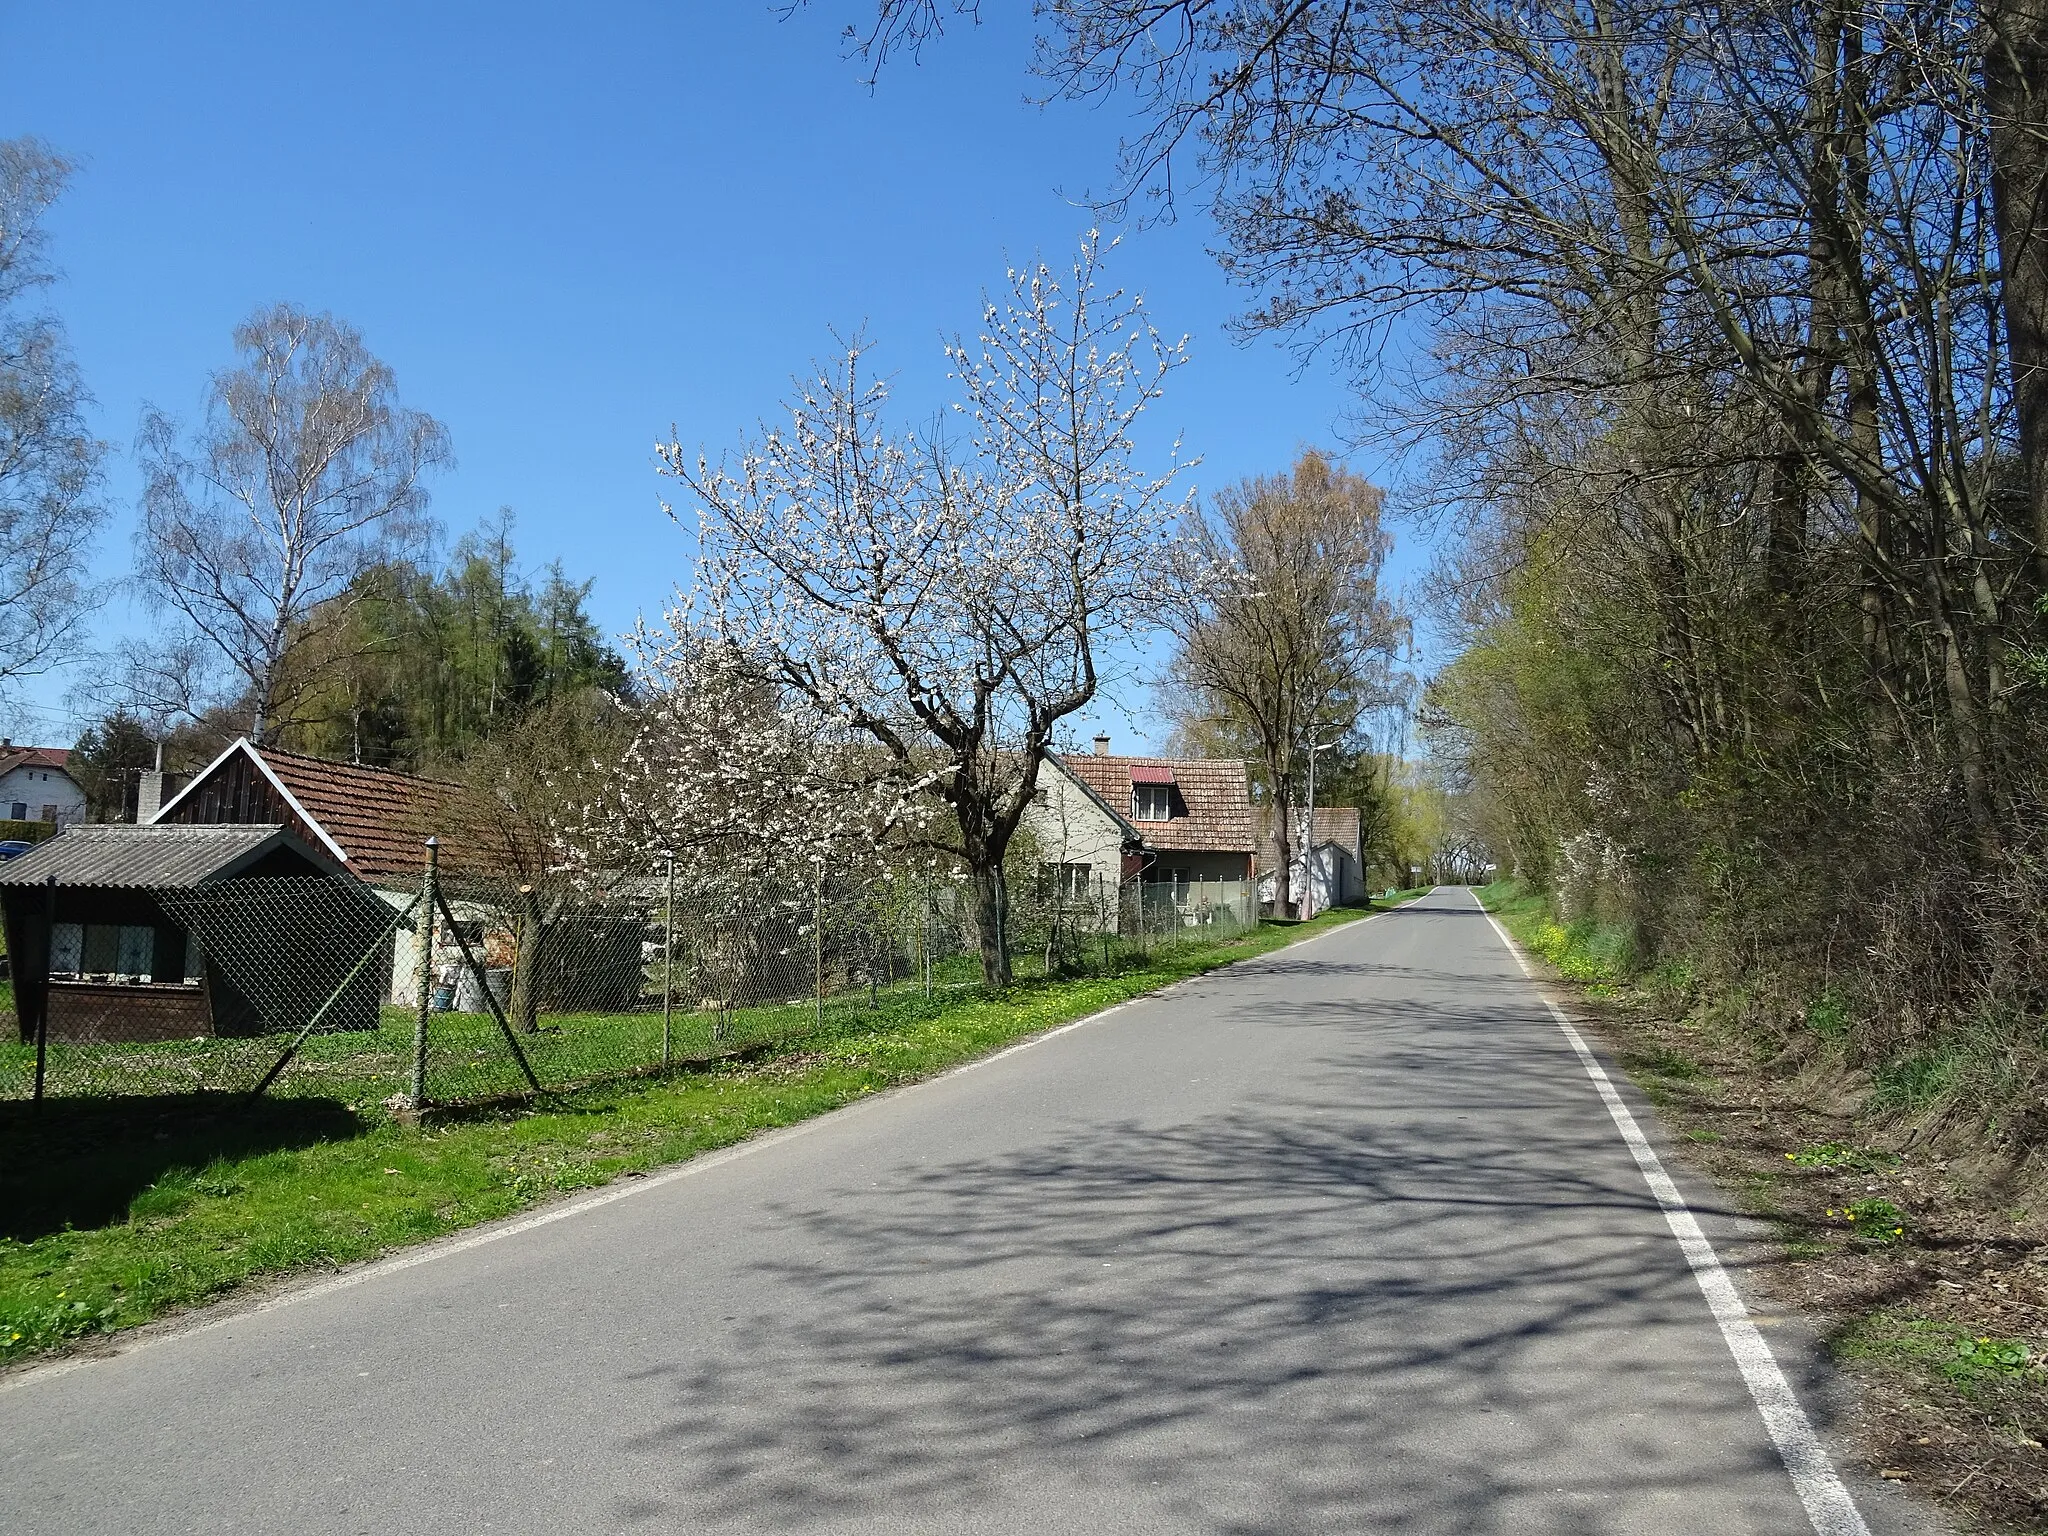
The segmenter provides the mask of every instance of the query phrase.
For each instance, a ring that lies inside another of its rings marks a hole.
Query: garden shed
[[[0,895],[22,1039],[31,1041],[45,1021],[51,1042],[87,1043],[275,1033],[300,1027],[338,990],[343,992],[322,1020],[326,1028],[376,1028],[380,965],[357,966],[367,952],[390,943],[391,908],[297,833],[281,825],[116,825],[74,826],[0,867]]]

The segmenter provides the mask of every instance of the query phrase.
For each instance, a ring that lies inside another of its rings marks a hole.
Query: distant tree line
[[[498,734],[570,703],[587,716],[587,695],[622,701],[632,694],[626,666],[587,613],[590,584],[573,582],[556,562],[534,580],[521,574],[510,537],[511,518],[503,512],[489,528],[464,536],[440,570],[409,563],[382,564],[359,574],[336,600],[346,614],[333,622],[317,610],[307,617],[302,643],[285,647],[283,676],[292,709],[269,723],[268,738],[275,745],[316,756],[412,771],[449,772]],[[133,814],[135,773],[155,765],[160,742],[166,767],[190,770],[249,729],[254,709],[246,697],[233,697],[158,729],[137,709],[118,703],[80,735],[72,764],[99,820]]]

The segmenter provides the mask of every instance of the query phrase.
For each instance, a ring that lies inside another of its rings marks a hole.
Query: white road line
[[[1103,1020],[1123,1010],[1170,992],[1174,983],[1031,1036],[930,1077],[865,1097],[808,1119],[758,1135],[645,1176],[623,1176],[612,1183],[529,1215],[432,1242],[390,1257],[370,1261],[320,1281],[290,1287],[249,1306],[234,1307],[231,1297],[215,1304],[232,1310],[114,1337],[113,1349],[82,1354],[0,1376],[0,1393],[72,1373],[154,1345],[226,1327],[251,1317],[308,1301],[524,1233],[701,1174],[808,1133],[847,1114],[958,1077]],[[1353,930],[1375,919],[1369,917],[1221,968],[1227,971],[1247,966],[1334,933]]]
[[[1555,1002],[1545,995],[1543,1000],[1598,1091],[1687,1260],[1785,1466],[1817,1536],[1870,1536],[1866,1525],[1785,1376],[1756,1327],[1709,1240],[1598,1059]],[[1481,904],[1482,912],[1527,978],[1535,976],[1513,939]]]

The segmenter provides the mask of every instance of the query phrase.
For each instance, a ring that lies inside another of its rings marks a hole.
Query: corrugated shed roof
[[[278,846],[307,851],[279,825],[86,825],[68,827],[24,854],[0,864],[0,886],[40,885],[53,880],[58,886],[149,889],[193,888]]]
[[[1256,847],[1247,769],[1242,759],[1180,760],[1078,753],[1058,758],[1067,770],[1125,817],[1131,817],[1134,771],[1168,770],[1175,790],[1175,815],[1169,820],[1134,823],[1147,846],[1164,851],[1253,853]]]

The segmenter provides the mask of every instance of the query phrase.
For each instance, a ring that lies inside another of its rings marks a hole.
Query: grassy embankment
[[[21,1358],[208,1300],[258,1278],[350,1263],[517,1211],[547,1198],[675,1162],[933,1074],[1015,1040],[1213,968],[1284,946],[1368,914],[1353,908],[1287,927],[1268,926],[1237,941],[1182,950],[1108,977],[1026,983],[1004,996],[884,997],[877,1009],[828,1017],[824,1028],[745,1058],[706,1063],[668,1076],[593,1086],[534,1106],[483,1112],[411,1130],[336,1098],[279,1098],[244,1110],[220,1096],[76,1101],[44,1107],[0,1103],[0,1361]]]
[[[1853,1067],[1839,1052],[1846,1024],[1822,1000],[1806,1009],[1807,1040],[1792,1047],[1740,1027],[1739,998],[1714,995],[1681,960],[1647,964],[1627,930],[1590,921],[1560,922],[1542,893],[1506,880],[1478,893],[1518,943],[1582,990],[1589,1016],[1699,1165],[1776,1228],[1783,1261],[1751,1273],[1768,1289],[1823,1319],[1832,1353],[1860,1379],[1865,1394],[1860,1431],[1874,1471],[1924,1485],[1990,1529],[2042,1530],[2043,1440],[2048,1440],[2048,1320],[2035,1255],[2046,1252],[2042,1218],[1976,1178],[1913,1132],[1918,1101],[1898,1090],[1899,1064]]]

